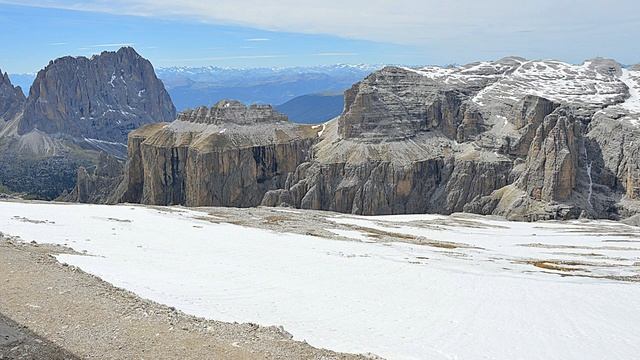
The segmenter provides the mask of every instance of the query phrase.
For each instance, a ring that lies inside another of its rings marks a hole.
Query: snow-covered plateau
[[[65,245],[79,253],[57,255],[58,259],[141,296],[177,308],[189,314],[211,319],[282,326],[296,338],[316,346],[344,352],[371,353],[390,359],[635,359],[640,352],[640,228],[609,221],[587,221],[519,223],[470,215],[409,215],[366,217],[313,211],[268,209],[189,209],[174,207],[115,206],[17,202],[0,202],[0,232],[27,241]],[[227,211],[246,216],[224,216]],[[283,231],[273,230],[282,223]]]

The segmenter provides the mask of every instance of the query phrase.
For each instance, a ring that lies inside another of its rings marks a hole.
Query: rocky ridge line
[[[564,219],[582,216],[617,219],[638,213],[640,142],[632,140],[639,135],[640,107],[636,108],[638,89],[637,70],[627,69],[608,59],[594,59],[577,66],[554,61],[531,61],[515,57],[448,68],[430,67],[418,69],[390,67],[377,71],[345,92],[345,109],[340,117],[318,127],[297,126],[274,119],[272,125],[254,120],[243,107],[229,102],[233,115],[217,116],[225,108],[201,109],[186,114],[171,124],[148,126],[133,132],[129,139],[129,160],[125,177],[111,201],[129,201],[160,205],[287,206],[360,214],[449,213],[462,211],[501,215],[517,220]]]
[[[7,122],[12,120],[21,113],[26,99],[20,87],[18,86],[13,86],[7,73],[3,73],[0,69],[0,123]],[[0,124],[0,129],[3,127]]]

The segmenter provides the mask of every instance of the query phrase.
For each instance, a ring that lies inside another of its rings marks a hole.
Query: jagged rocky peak
[[[18,86],[13,86],[7,73],[3,73],[0,69],[0,121],[7,121],[11,120],[21,112],[26,100],[21,88]]]
[[[287,116],[278,112],[270,105],[263,105],[255,104],[247,106],[238,101],[232,100],[222,100],[210,108],[206,107],[200,107],[194,110],[188,110],[179,114],[178,120],[183,121],[208,124],[220,125],[225,124],[248,125],[254,124],[277,123],[288,122]]]
[[[621,65],[612,60],[599,58],[586,61],[579,66],[551,60],[531,61],[517,57],[508,57],[493,62],[487,61],[448,67],[429,66],[421,68],[388,67],[374,73],[345,92],[345,109],[339,120],[339,134],[341,138],[372,142],[385,142],[406,139],[426,131],[439,131],[451,139],[462,142],[471,140],[479,133],[489,128],[493,123],[486,123],[489,117],[498,115],[506,118],[518,128],[524,126],[524,113],[513,116],[513,108],[523,110],[522,101],[532,101],[531,95],[546,100],[536,105],[548,108],[531,109],[527,103],[524,110],[534,110],[544,116],[560,105],[570,105],[592,113],[605,107],[624,102],[629,96],[628,86],[625,82]]]
[[[437,88],[431,80],[407,69],[396,67],[387,67],[380,71],[374,73],[345,92],[345,109],[338,121],[338,132],[341,138],[371,142],[385,142],[401,140],[414,136],[418,132],[438,125],[427,121],[427,113],[429,105],[441,101],[447,102],[460,103],[458,91],[454,90],[449,91]]]
[[[541,200],[549,202],[568,200],[576,186],[578,167],[580,156],[580,147],[583,143],[581,122],[576,119],[573,113],[565,108],[560,108],[544,118],[542,124],[537,129],[534,139],[531,143],[525,165],[526,169],[516,183],[519,187],[525,190],[529,196],[535,200]]]
[[[478,62],[465,65],[444,67],[432,66],[417,69],[391,66],[374,73],[345,92],[345,109],[339,121],[339,134],[342,138],[371,142],[386,142],[406,139],[427,131],[438,131],[454,140],[465,141],[481,130],[483,121],[482,116],[477,110],[480,105],[467,101],[494,83],[508,76],[518,70],[526,60],[518,57],[507,57],[494,62]]]
[[[38,73],[26,102],[24,115],[18,130],[19,134],[25,134],[35,129],[51,134],[66,134],[74,137],[95,139],[125,143],[128,132],[144,124],[155,122],[175,120],[176,111],[162,82],[156,77],[153,66],[132,48],[125,47],[115,52],[104,52],[91,58],[81,57],[64,57],[50,62],[48,66]]]
[[[505,72],[514,70],[510,60],[490,67],[483,63],[457,68],[425,68],[420,70],[397,67],[388,67],[371,75],[345,92],[345,111],[339,119],[338,132],[341,138],[369,142],[386,142],[408,139],[422,132],[437,130],[454,140],[463,140],[476,130],[467,131],[482,122],[481,117],[474,107],[463,102],[495,80]]]

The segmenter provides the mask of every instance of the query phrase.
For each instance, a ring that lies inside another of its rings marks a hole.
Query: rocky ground
[[[76,356],[64,350],[30,331],[29,329],[0,314],[0,359],[49,359],[53,360],[72,359],[77,359]]]
[[[131,293],[115,288],[107,283],[76,268],[60,264],[50,255],[69,252],[66,248],[15,242],[5,237],[0,242],[0,334],[0,359],[131,359],[135,358],[226,359],[354,359],[363,357],[336,353],[314,348],[305,343],[291,340],[290,335],[278,328],[246,324],[210,321],[188,316],[172,308],[143,300]]]
[[[111,206],[29,201],[9,199],[0,203],[0,355],[9,358],[104,358],[339,359],[383,357],[393,359],[429,359],[474,358],[479,353],[493,359],[527,358],[533,360],[558,357],[568,359],[628,358],[639,351],[636,330],[640,315],[636,309],[640,277],[640,228],[611,221],[548,221],[533,223],[508,222],[499,217],[468,214],[363,216],[287,208],[164,207],[127,204]],[[347,355],[315,348],[310,345],[367,356]]]

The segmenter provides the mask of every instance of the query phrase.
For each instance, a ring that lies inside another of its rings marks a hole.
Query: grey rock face
[[[519,131],[519,137],[517,137],[513,144],[510,144],[509,154],[523,157],[527,156],[529,149],[537,130],[543,122],[545,117],[553,112],[560,104],[548,100],[537,96],[528,95],[515,105],[512,120],[513,127]]]
[[[300,165],[289,178],[283,189],[268,192],[261,205],[270,206],[288,205],[308,209],[321,209],[341,212],[363,214],[382,214],[438,211],[435,204],[421,200],[432,198],[435,191],[444,181],[448,169],[442,159],[431,159],[403,165],[386,162],[373,162],[356,165],[342,163],[322,164],[308,162]]]
[[[75,188],[70,194],[61,196],[61,200],[73,202],[88,203],[104,203],[109,201],[111,195],[122,180],[124,167],[122,163],[117,159],[103,152],[101,152],[94,168],[89,170],[84,167],[79,167],[77,173],[77,178]]]
[[[173,124],[156,124],[147,126],[133,132],[129,138],[129,160],[124,179],[115,196],[116,201],[139,202],[149,204],[182,204],[190,206],[214,205],[247,207],[259,205],[267,191],[283,187],[289,173],[295,170],[298,165],[309,159],[309,150],[319,131],[309,126],[297,126],[288,122],[285,116],[266,106],[245,106],[236,102],[222,101],[210,109],[203,108],[183,114]]]
[[[14,87],[11,82],[7,73],[3,73],[0,69],[0,122],[6,122],[12,120],[22,112],[26,99],[20,87]]]
[[[288,205],[309,209],[320,209],[358,214],[373,215],[415,213],[450,213],[463,210],[464,204],[472,199],[488,194],[494,189],[507,183],[511,164],[507,162],[485,162],[463,161],[457,162],[450,159],[435,158],[402,165],[389,161],[358,164],[326,164],[322,165],[307,163],[300,166],[287,183],[284,190],[277,190],[267,193],[261,205],[270,206]]]
[[[88,191],[78,193],[75,200],[92,201],[105,198],[104,193],[94,197],[86,195],[94,190],[105,192],[104,184],[91,185],[85,181],[93,176],[106,177],[92,173],[96,166],[101,167],[102,152],[121,158],[126,157],[126,138],[129,131],[143,124],[175,118],[175,110],[162,84],[156,77],[150,63],[130,48],[123,48],[116,52],[105,52],[90,59],[66,57],[53,61],[39,73],[26,100],[20,90],[11,86],[6,75],[0,76],[0,183],[16,192],[42,199],[53,199],[72,190],[78,178]],[[77,169],[84,166],[86,177],[78,176]]]
[[[527,61],[518,57],[448,68],[430,67],[419,69],[388,67],[374,73],[345,92],[345,110],[340,117],[316,128],[291,125],[267,107],[247,108],[236,102],[223,102],[210,109],[203,108],[184,113],[172,124],[149,126],[130,134],[128,171],[118,189],[119,200],[161,204],[252,206],[256,204],[330,210],[355,214],[448,213],[460,211],[502,215],[512,219],[527,220],[588,217],[615,218],[627,217],[639,212],[640,178],[640,75],[637,70],[623,68],[611,60],[595,59],[576,66],[554,61]]]
[[[548,202],[568,200],[576,186],[579,160],[579,153],[582,136],[582,125],[567,111],[558,111],[545,117],[542,123],[538,128],[529,149],[524,171],[519,178],[516,185],[526,191],[531,198]]]
[[[126,47],[114,52],[105,52],[89,59],[82,57],[64,57],[51,62],[45,69],[39,72],[32,87],[25,106],[24,116],[17,131],[21,135],[36,129],[51,135],[61,133],[78,138],[87,138],[125,143],[128,132],[140,126],[148,123],[172,120],[176,115],[175,109],[161,81],[157,79],[152,64],[138,54],[131,48]]]
[[[339,134],[341,138],[373,142],[404,140],[413,136],[420,131],[429,131],[438,129],[453,140],[457,138],[458,129],[466,115],[468,108],[463,101],[492,79],[488,78],[480,81],[472,81],[455,86],[444,86],[436,79],[422,75],[409,69],[394,67],[388,67],[371,75],[345,92],[345,111],[339,119]]]

